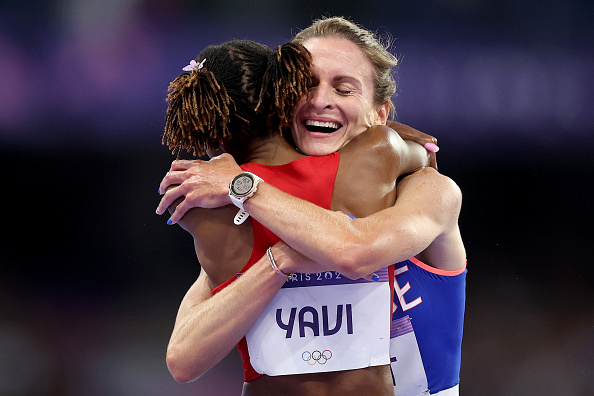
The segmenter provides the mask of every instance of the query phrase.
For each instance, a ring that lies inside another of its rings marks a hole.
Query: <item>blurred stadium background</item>
[[[161,143],[167,85],[204,46],[232,39],[252,39],[275,47],[322,15],[343,15],[373,30],[390,33],[395,39],[393,52],[402,58],[395,101],[399,120],[440,138],[439,170],[457,180],[465,195],[460,221],[468,252],[468,296],[461,380],[461,395],[591,395],[594,388],[594,334],[592,234],[594,119],[594,3],[586,0],[510,0],[300,1],[80,0],[4,0],[0,5],[0,156],[5,207],[0,246],[0,395],[148,395],[238,395],[241,388],[241,367],[235,351],[209,373],[192,384],[177,385],[168,372],[163,358],[178,304],[199,271],[190,238],[179,228],[165,226],[166,218],[155,216],[158,185],[173,158]]]

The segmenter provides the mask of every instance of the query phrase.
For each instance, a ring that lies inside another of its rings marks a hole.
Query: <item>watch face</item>
[[[247,194],[251,190],[253,186],[254,182],[252,178],[246,175],[239,175],[234,181],[232,185],[233,193],[240,196]]]

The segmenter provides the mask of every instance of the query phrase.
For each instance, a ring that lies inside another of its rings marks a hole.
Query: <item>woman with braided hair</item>
[[[290,123],[294,109],[305,94],[311,78],[309,52],[299,44],[282,45],[273,52],[266,47],[249,41],[234,41],[205,49],[169,87],[169,104],[163,141],[175,152],[184,148],[196,154],[213,153],[220,149],[232,155],[242,167],[282,190],[323,207],[362,217],[392,205],[395,199],[395,181],[398,176],[428,164],[428,155],[422,146],[405,142],[392,130],[383,126],[373,127],[336,153],[320,157],[308,157],[300,153],[283,138],[284,128]],[[296,375],[300,370],[281,372],[269,377],[267,362],[257,361],[263,369],[259,373],[252,365],[249,354],[259,348],[249,345],[244,336],[281,287],[292,282],[276,267],[270,247],[275,246],[275,253],[299,262],[303,273],[319,273],[328,270],[291,249],[254,219],[237,218],[235,205],[215,209],[193,208],[178,223],[194,237],[196,253],[203,270],[182,301],[168,348],[167,361],[170,371],[178,382],[187,382],[196,379],[220,361],[236,343],[244,361],[244,394],[288,394],[289,389],[296,394],[322,394],[316,383],[347,394],[385,395],[392,391],[387,343],[389,336],[390,293],[385,275],[382,282],[362,281],[365,287],[379,290],[386,315],[371,315],[380,317],[383,343],[359,337],[358,354],[369,343],[379,345],[385,355],[372,364],[362,352],[363,364],[353,363],[338,371],[330,365]],[[246,294],[245,283],[262,285]],[[353,303],[351,315],[358,321],[358,309]],[[357,179],[356,187],[349,184],[349,178]],[[219,161],[221,157],[215,157],[210,162]],[[369,158],[384,160],[370,162]],[[229,322],[228,317],[239,318]]]
[[[195,60],[185,67],[184,72],[170,84],[168,98],[169,103],[163,140],[172,150],[186,149],[196,155],[205,155],[207,150],[218,149],[220,144],[225,143],[225,151],[232,153],[239,163],[245,162],[245,156],[250,151],[248,146],[255,139],[265,139],[275,132],[279,133],[290,124],[295,106],[306,92],[311,80],[309,52],[300,45],[290,43],[278,46],[274,52],[262,44],[245,40],[235,40],[216,46],[209,46],[198,56],[199,64]]]

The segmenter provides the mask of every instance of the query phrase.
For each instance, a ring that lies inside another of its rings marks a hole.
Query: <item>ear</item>
[[[385,126],[389,115],[390,107],[388,102],[385,103],[377,107],[377,119],[378,123]]]

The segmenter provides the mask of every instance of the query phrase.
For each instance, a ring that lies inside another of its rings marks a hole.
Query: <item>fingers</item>
[[[211,161],[216,160],[224,160],[231,161],[235,162],[233,158],[230,154],[224,152],[214,157],[211,157]]]
[[[206,161],[200,160],[176,160],[171,163],[170,171],[183,171],[188,169],[197,164],[199,164]]]
[[[379,282],[379,276],[377,274],[373,273],[370,274],[362,278],[369,281]]]
[[[432,143],[425,143],[424,146],[426,150],[430,152],[435,153],[439,151],[439,147],[436,144]]]
[[[194,167],[199,166],[208,161],[198,160],[176,160],[172,162],[172,163],[169,171],[163,179],[159,187],[159,193],[164,194],[170,186],[176,184],[180,184],[192,176],[192,172],[185,172]]]
[[[193,175],[183,171],[169,171],[160,183],[158,192],[162,195],[166,193],[171,186],[177,185],[181,184]]]
[[[242,171],[229,154],[225,153],[208,161],[198,160],[178,160],[173,162],[169,171],[159,185],[159,193],[163,196],[156,210],[157,215],[161,215],[170,207],[173,212],[167,224],[175,224],[193,207],[213,208],[223,206],[231,203],[227,193],[229,182],[235,174]],[[176,204],[175,208],[170,206]],[[176,202],[181,199],[181,203]],[[225,181],[228,177],[229,181]]]
[[[167,224],[170,225],[176,224],[187,212],[190,208],[191,210],[191,205],[188,205],[186,200],[184,199],[175,209],[170,218],[168,219]]]
[[[437,165],[437,161],[436,154],[439,150],[440,149],[438,145],[437,144],[437,139],[433,137],[431,137],[432,142],[425,143],[424,146],[427,151],[428,151],[429,155],[429,158],[430,164],[428,165],[436,170],[438,169]]]
[[[436,153],[434,152],[430,153],[429,154],[429,165],[430,167],[436,169],[434,170],[438,170],[437,164]]]
[[[173,202],[184,194],[184,192],[181,187],[175,187],[168,190],[163,196],[156,210],[157,215],[162,215]]]

